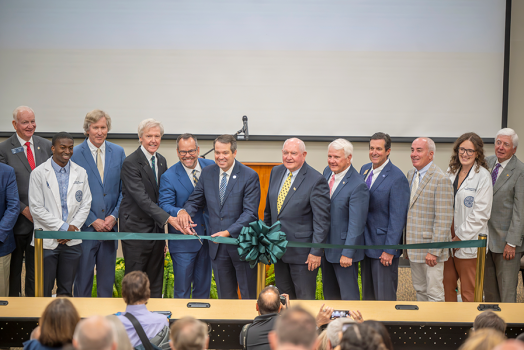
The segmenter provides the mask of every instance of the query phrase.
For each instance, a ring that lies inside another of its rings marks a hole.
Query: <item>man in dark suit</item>
[[[121,232],[154,233],[164,233],[165,224],[175,225],[176,219],[168,214],[158,206],[159,188],[159,181],[161,176],[167,169],[167,164],[165,158],[157,153],[164,131],[162,124],[154,119],[146,119],[140,123],[138,130],[139,140],[141,146],[124,160],[121,171],[122,189],[122,199],[119,212]],[[146,272],[150,280],[151,297],[162,298],[162,284],[163,280],[165,241],[153,240],[149,241],[145,240],[134,241],[130,240],[123,240],[122,245],[125,262],[125,274],[135,271],[141,271]]]
[[[0,188],[4,190],[0,190],[0,297],[7,297],[9,294],[9,281],[11,254],[15,248],[15,243],[13,229],[19,214],[20,205],[16,181],[15,173],[12,167],[0,163]]]
[[[270,226],[277,221],[281,221],[281,230],[286,233],[288,241],[312,243],[323,243],[329,233],[330,223],[330,205],[329,188],[325,178],[317,171],[308,165],[305,160],[307,154],[304,143],[295,137],[285,141],[282,152],[283,156],[283,165],[272,168],[264,216],[265,223]],[[315,295],[317,270],[321,263],[322,249],[312,248],[288,248],[282,259],[275,264],[275,273],[276,285],[281,292],[289,295],[291,299],[315,299]]]
[[[162,175],[159,194],[159,206],[172,216],[177,216],[197,184],[204,168],[215,163],[213,161],[199,158],[199,149],[196,137],[191,134],[182,134],[177,139],[177,153],[180,160]],[[197,240],[186,241],[169,241],[168,245],[173,263],[174,281],[174,298],[187,298],[206,299],[210,298],[211,274],[211,263],[209,255],[209,243],[206,239],[202,243]],[[200,236],[207,235],[208,213],[206,207],[199,209],[193,218],[195,225],[194,230]],[[169,233],[182,233],[169,226]]]
[[[361,177],[351,164],[352,159],[353,147],[351,143],[344,139],[337,139],[328,146],[328,165],[325,169],[323,174],[329,185],[331,200],[331,223],[327,243],[342,245],[364,245],[364,231],[369,203],[369,191]],[[325,256],[322,260],[322,274],[324,295],[326,300],[360,300],[360,295],[358,283],[358,262],[364,258],[364,251],[351,249],[326,249]]]
[[[94,110],[86,114],[84,121],[84,132],[87,138],[84,142],[74,148],[74,152],[71,160],[85,169],[88,174],[89,187],[93,198],[88,218],[80,230],[87,232],[108,232],[117,230],[116,222],[118,217],[120,203],[122,198],[120,173],[125,156],[123,148],[106,140],[107,134],[111,127],[111,117],[102,110]],[[116,253],[118,245],[118,241],[83,240],[81,244],[82,252],[74,285],[74,297],[90,297],[92,293],[94,269],[96,264],[97,278],[97,297],[112,297],[115,274]]]
[[[21,278],[23,261],[25,256],[26,275],[25,280],[25,295],[34,297],[34,249],[30,244],[32,240],[34,227],[32,217],[28,205],[28,192],[30,173],[38,166],[46,161],[52,156],[51,147],[51,142],[34,134],[36,127],[35,116],[32,108],[21,106],[14,110],[12,123],[16,133],[0,144],[0,162],[10,165],[15,171],[20,203],[20,208],[17,221],[13,229],[15,237],[16,247],[11,256],[9,296],[21,296],[22,290]]]
[[[391,137],[387,134],[378,131],[371,138],[369,148],[369,157],[372,162],[363,166],[360,172],[370,190],[370,202],[364,236],[365,245],[396,245],[402,243],[403,230],[406,223],[410,197],[410,191],[409,184],[403,172],[388,159],[391,149]],[[398,283],[398,267],[401,250],[387,249],[367,249],[365,253],[365,257],[362,266],[362,288],[363,300],[382,300],[395,301]]]
[[[237,141],[232,135],[220,135],[214,142],[215,164],[204,168],[201,176],[196,187],[184,206],[184,210],[179,211],[178,220],[185,234],[191,234],[190,228],[198,211],[206,206],[209,212],[209,229],[207,233],[214,237],[230,237],[237,238],[243,227],[258,219],[258,208],[260,200],[260,186],[258,174],[253,170],[235,160],[237,152]],[[209,250],[219,298],[224,299],[237,299],[237,284],[240,291],[242,299],[256,299],[256,269],[251,269],[247,261],[240,261],[236,245],[216,244],[209,244]]]

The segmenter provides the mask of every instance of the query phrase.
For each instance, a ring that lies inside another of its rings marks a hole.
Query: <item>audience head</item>
[[[482,138],[475,133],[470,132],[462,135],[455,141],[449,165],[450,173],[456,174],[461,167],[462,166],[467,167],[471,166],[476,162],[477,164],[474,170],[478,173],[481,166],[487,169],[489,169],[485,159],[483,148],[484,144]]]
[[[473,326],[474,330],[477,331],[483,328],[489,328],[497,330],[504,334],[506,329],[506,325],[503,319],[498,316],[495,312],[489,310],[483,312],[476,317],[474,321]]]
[[[326,328],[328,343],[329,341],[328,348],[333,349],[340,344],[341,337],[344,331],[348,327],[350,327],[356,323],[352,318],[348,317],[341,317],[330,322]]]
[[[282,305],[280,301],[280,296],[279,292],[277,288],[273,286],[266,286],[260,293],[257,302],[256,308],[260,315],[262,315],[274,313],[278,313],[281,309]]]
[[[104,316],[93,316],[79,322],[74,333],[73,344],[77,350],[117,350],[117,345],[114,328],[110,322]]]
[[[189,316],[186,316],[173,323],[170,329],[170,346],[172,350],[202,350],[207,349],[209,341],[206,324]]]
[[[347,140],[340,138],[330,143],[328,147],[328,165],[330,169],[333,173],[337,174],[346,170],[351,164],[353,149],[353,145]]]
[[[18,135],[21,138],[25,141],[29,141],[33,135],[36,129],[36,124],[34,111],[30,107],[24,106],[18,106],[13,112],[13,119],[12,124]]]
[[[436,151],[436,146],[432,139],[426,137],[422,137],[414,140],[411,147],[411,157],[412,163],[415,168],[420,171],[433,160],[434,155]]]
[[[40,319],[40,335],[38,338],[40,343],[45,346],[52,347],[61,347],[72,342],[75,328],[80,320],[79,314],[71,302],[67,299],[61,298],[57,298],[47,305]]]
[[[328,339],[327,335],[327,331],[325,328],[325,330],[321,332],[317,339],[317,348],[314,350],[329,350]]]
[[[235,137],[229,134],[225,134],[216,138],[213,143],[215,157],[215,161],[219,168],[226,172],[230,169],[234,162],[237,152],[237,142]]]
[[[391,139],[389,135],[382,132],[378,132],[373,134],[370,140],[369,149],[369,159],[371,160],[374,169],[379,167],[386,162],[388,158],[391,151]]]
[[[507,340],[503,343],[494,348],[494,350],[524,350],[524,343],[518,340],[512,339],[508,339],[510,340]]]
[[[372,320],[367,320],[363,322],[363,323],[369,326],[377,331],[380,335],[386,348],[386,350],[393,350],[393,344],[387,328],[380,322]]]
[[[307,311],[300,307],[292,307],[281,313],[281,315],[275,320],[274,330],[269,333],[269,340],[271,348],[274,350],[284,346],[287,347],[293,347],[305,350],[311,350],[315,348],[316,338],[316,325],[315,318]]]
[[[500,344],[504,342],[506,338],[503,333],[495,329],[489,328],[483,328],[485,329],[476,330],[473,332],[459,349],[460,350],[491,350]]]
[[[111,118],[108,114],[101,110],[95,109],[86,114],[83,125],[84,133],[89,139],[92,144],[97,147],[100,147],[106,139],[107,135],[111,128]]]
[[[117,350],[133,350],[133,346],[132,346],[127,333],[124,326],[120,320],[116,315],[109,315],[105,317],[112,325],[115,332],[115,337],[117,344]]]
[[[200,150],[198,146],[197,138],[193,135],[189,133],[185,133],[178,136],[177,141],[177,154],[180,161],[186,168],[193,169],[195,168],[198,162],[199,152]]]
[[[505,128],[498,131],[495,140],[495,153],[497,157],[499,162],[503,163],[502,162],[511,158],[515,154],[518,144],[518,136],[514,130],[510,128]]]
[[[147,276],[144,272],[140,271],[134,271],[124,276],[122,283],[122,296],[127,305],[132,305],[145,304],[150,297],[150,284],[149,280]]]
[[[157,151],[160,145],[162,136],[164,135],[164,128],[162,124],[158,121],[154,119],[150,118],[144,120],[139,124],[138,129],[139,142],[152,156]]]
[[[303,166],[307,154],[306,147],[303,141],[297,138],[290,138],[285,141],[283,145],[282,154],[283,164],[289,171],[293,172],[299,169]]]
[[[360,323],[362,324],[356,324],[350,327],[344,331],[342,338],[340,342],[341,350],[386,350],[386,346],[384,344],[381,336],[375,329],[370,326],[366,324]]]
[[[518,340],[524,342],[524,333],[522,333],[520,334],[515,338]]]

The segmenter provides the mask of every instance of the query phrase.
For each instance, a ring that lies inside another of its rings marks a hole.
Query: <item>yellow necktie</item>
[[[101,156],[101,151],[99,147],[97,150],[97,168],[101,178],[103,184],[104,176],[104,171],[103,164]]]
[[[291,183],[292,173],[290,172],[280,191],[279,195],[277,199],[277,212],[280,213],[280,211],[285,199],[290,188]]]

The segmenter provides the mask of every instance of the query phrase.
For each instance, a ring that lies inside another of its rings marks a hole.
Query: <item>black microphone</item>
[[[243,116],[242,118],[243,122],[243,130],[246,142],[248,139],[249,141],[248,121],[248,120],[247,116]]]

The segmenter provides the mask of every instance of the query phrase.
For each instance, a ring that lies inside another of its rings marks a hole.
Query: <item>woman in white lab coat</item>
[[[482,139],[476,133],[466,133],[459,137],[454,144],[453,151],[449,165],[448,174],[453,184],[455,197],[454,206],[454,218],[451,230],[452,241],[471,240],[477,240],[479,234],[488,234],[488,221],[490,217],[493,196],[493,192],[491,176],[484,156]],[[473,302],[476,272],[477,254],[477,248],[456,248],[444,265],[444,286],[446,302],[457,301],[457,282],[460,277],[461,283],[461,296],[463,302]]]

